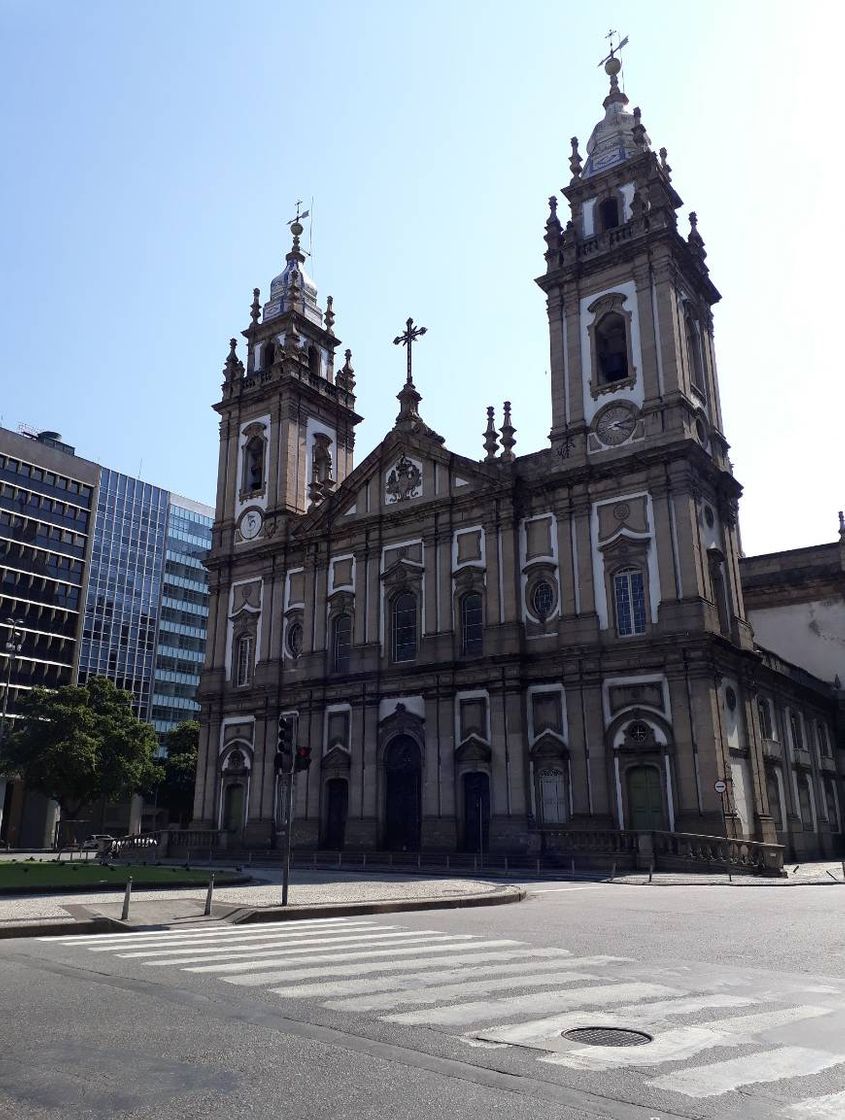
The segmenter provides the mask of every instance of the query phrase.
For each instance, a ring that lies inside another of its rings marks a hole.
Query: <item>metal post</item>
[[[285,825],[283,845],[283,858],[282,907],[287,906],[288,902],[290,868],[294,778],[294,764],[295,754],[291,751],[291,768],[287,776],[287,785],[285,793],[286,808],[285,813]]]
[[[362,867],[366,869],[367,854],[368,853],[364,852],[362,854]]]
[[[843,877],[843,881],[845,881],[845,860],[843,860],[841,865],[842,867]]]
[[[611,870],[610,881],[613,882],[615,878],[616,872],[616,861],[614,861]]]
[[[418,871],[421,867],[421,853],[418,852],[417,859],[417,865]]]
[[[447,852],[445,859],[446,858],[445,866],[447,871],[450,870],[450,856]],[[843,864],[843,872],[845,875],[845,864]]]
[[[482,801],[481,793],[478,794],[478,816],[479,838],[479,847],[480,865],[483,869],[483,824]]]
[[[570,860],[570,869],[571,877],[574,881],[576,873],[575,864],[575,859],[573,855]]]
[[[730,862],[730,846],[727,831],[727,825],[725,801],[725,792],[720,792],[720,799],[723,823],[723,829],[725,837],[725,858],[726,870],[729,882],[732,882]]]
[[[507,874],[509,869],[508,864],[508,858],[506,855],[504,858],[504,868],[505,874]]]
[[[652,859],[649,865],[649,874],[648,883],[652,883],[653,874],[654,870],[654,860]]]
[[[132,887],[132,876],[129,876],[126,885],[121,917],[121,921],[127,921],[129,914],[130,902]]]
[[[214,884],[214,872],[212,871],[210,876],[204,910],[204,916],[210,916],[211,912],[213,894]]]
[[[536,875],[539,879],[540,873],[540,861],[539,856],[536,860]]]

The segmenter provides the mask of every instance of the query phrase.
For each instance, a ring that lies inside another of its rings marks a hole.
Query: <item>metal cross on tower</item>
[[[300,213],[300,208],[302,204],[302,200],[297,200],[295,204],[296,206],[296,214],[294,218],[289,220],[287,223],[290,227],[295,223],[300,223],[301,220],[309,216],[310,211],[306,210]]]
[[[626,35],[615,47],[613,41],[613,35],[619,36],[615,29],[611,29],[605,37],[610,41],[610,49],[609,54],[602,59],[598,65],[602,66],[610,60],[615,58],[616,52],[620,51],[630,41]]]
[[[407,347],[407,369],[406,384],[412,384],[412,346],[415,341],[427,332],[427,328],[415,326],[410,316],[406,322],[406,328],[404,332],[396,337],[393,341],[396,345],[402,344]]]

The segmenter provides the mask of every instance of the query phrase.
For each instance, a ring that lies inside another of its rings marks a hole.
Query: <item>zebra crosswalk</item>
[[[260,988],[285,1000],[310,1000],[333,1012],[358,1016],[367,1013],[392,1024],[450,1032],[477,1047],[517,1047],[551,1073],[605,1076],[633,1071],[641,1076],[643,1088],[678,1101],[700,1101],[786,1082],[774,1094],[776,1115],[787,1120],[830,1120],[845,1117],[845,1000],[839,987],[807,985],[806,989],[768,990],[739,976],[703,978],[686,969],[654,970],[627,958],[600,954],[578,956],[563,948],[539,948],[520,940],[451,933],[362,918],[336,918],[234,927],[213,927],[41,939],[86,952],[109,955],[128,966],[167,967],[243,988]],[[587,1045],[563,1037],[571,1029],[597,1026],[639,1030],[653,1037],[644,1047]],[[809,1079],[823,1072],[829,1093],[812,1096]]]

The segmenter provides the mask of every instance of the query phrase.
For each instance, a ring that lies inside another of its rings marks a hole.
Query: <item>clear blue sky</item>
[[[724,297],[716,312],[717,348],[726,428],[736,472],[747,491],[741,507],[745,551],[764,551],[836,538],[836,511],[845,504],[842,464],[843,370],[839,267],[843,260],[839,51],[845,36],[844,4],[742,1],[585,5],[552,0],[289,2],[0,0],[4,49],[3,172],[0,181],[4,367],[0,408],[3,424],[55,428],[85,456],[198,499],[214,500],[217,446],[216,401],[229,337],[246,326],[253,286],[266,293],[288,247],[287,222],[296,198],[315,199],[311,269],[321,293],[335,295],[336,332],[354,352],[360,412],[358,462],[393,425],[404,357],[390,342],[409,314],[429,327],[415,369],[424,417],[457,452],[480,457],[486,405],[512,398],[519,452],[544,447],[550,421],[545,300],[532,279],[542,271],[547,196],[568,180],[569,137],[587,138],[600,113],[607,78],[598,67],[609,26],[629,35],[624,81],[655,146],[667,146],[676,186],[688,207],[697,210],[713,278]]]

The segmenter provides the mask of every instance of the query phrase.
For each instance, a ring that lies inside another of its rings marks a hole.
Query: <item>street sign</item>
[[[727,789],[727,785],[725,781],[721,780],[717,780],[714,784],[714,789],[717,793],[721,794],[725,793]]]

